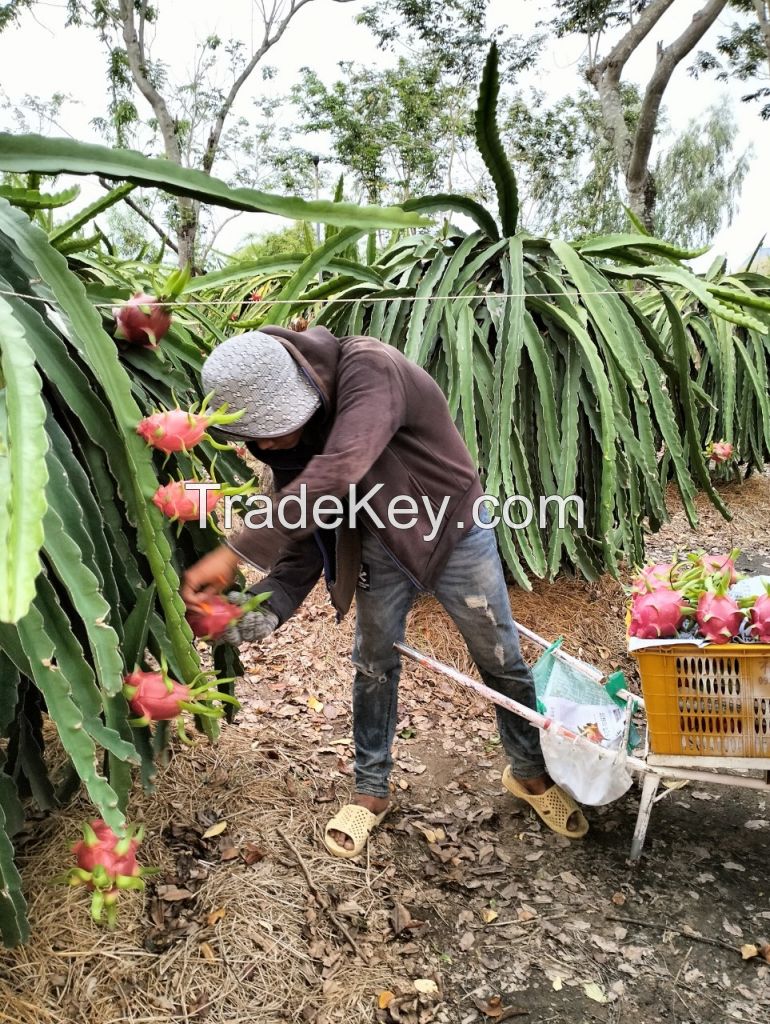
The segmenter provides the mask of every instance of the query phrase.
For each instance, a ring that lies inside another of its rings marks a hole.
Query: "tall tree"
[[[557,15],[553,25],[558,35],[579,32],[587,37],[585,77],[596,91],[601,107],[605,135],[612,146],[625,180],[629,206],[649,228],[653,227],[656,196],[655,178],[650,165],[652,145],[664,95],[676,69],[683,60],[695,50],[727,5],[728,0],[706,0],[684,29],[668,43],[658,41],[654,68],[643,90],[638,120],[634,129],[630,129],[624,114],[622,99],[623,76],[629,61],[664,16],[679,0],[594,0],[589,5],[580,0],[555,0]],[[609,33],[616,35],[619,29],[620,35],[603,54],[603,42]]]
[[[149,106],[159,133],[165,157],[180,166],[193,166],[210,175],[222,149],[226,126],[241,91],[267,55],[280,40],[299,11],[314,0],[253,0],[251,5],[261,21],[257,44],[250,50],[239,40],[223,41],[215,35],[210,36],[199,46],[192,82],[178,86],[169,80],[167,67],[161,56],[152,54],[148,28],[160,18],[160,3],[152,5],[146,0],[68,0],[71,22],[90,24],[98,31],[107,51],[112,117],[118,145],[126,145],[125,127],[135,118],[134,96],[137,91]],[[198,237],[201,218],[200,202],[181,196],[176,202],[175,234],[180,265],[198,265]],[[215,84],[214,68],[227,73],[230,83],[223,88]],[[345,4],[351,0],[333,0]]]
[[[295,130],[304,134],[327,133],[333,157],[353,184],[361,200],[378,203],[386,199],[401,203],[413,196],[440,189],[453,189],[459,163],[470,143],[472,114],[471,95],[451,78],[433,58],[423,54],[412,59],[400,58],[395,67],[379,70],[346,62],[340,65],[342,76],[328,87],[313,70],[304,67],[301,80],[291,93],[299,118]]]
[[[519,179],[521,225],[532,231],[574,237],[622,231],[628,226],[622,177],[612,146],[604,136],[601,106],[594,94],[582,89],[574,96],[564,97],[549,106],[541,93],[518,94],[508,106],[502,118],[502,137]],[[688,248],[709,242],[723,225],[731,223],[750,162],[750,151],[735,152],[738,130],[732,106],[725,99],[671,138],[663,110],[657,121],[657,154],[650,168],[659,189],[652,227],[655,235]],[[624,119],[630,132],[635,131],[643,99],[637,87],[624,85],[622,97]]]

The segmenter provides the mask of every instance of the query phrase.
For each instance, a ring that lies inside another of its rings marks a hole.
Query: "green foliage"
[[[453,154],[451,141],[468,138],[467,95],[445,76],[444,70],[433,56],[422,55],[415,59],[400,58],[394,67],[380,70],[355,65],[351,62],[341,63],[342,77],[328,88],[314,71],[304,67],[301,82],[292,89],[292,100],[299,114],[297,130],[303,134],[328,133],[335,160],[343,166],[363,199],[369,202],[381,202],[387,197],[400,202],[440,186],[446,177]]]
[[[56,174],[60,173],[85,174],[97,173],[106,178],[131,181],[136,184],[162,188],[171,193],[233,209],[272,213],[290,218],[339,225],[358,224],[367,229],[421,226],[424,222],[418,215],[406,213],[397,207],[381,208],[374,206],[360,207],[350,203],[336,203],[324,200],[308,201],[293,197],[284,197],[249,189],[232,189],[223,182],[198,170],[180,167],[171,161],[145,157],[133,151],[120,150],[63,139],[52,139],[39,136],[16,136],[0,133],[0,170],[15,171],[33,171],[43,174]]]
[[[704,73],[713,73],[718,81],[726,82],[732,79],[750,83],[751,90],[742,97],[743,102],[760,103],[759,114],[764,121],[770,119],[770,87],[767,83],[770,66],[770,3],[766,0],[730,0],[729,9],[738,16],[718,38],[712,50],[702,50],[697,53],[689,71],[696,77]]]

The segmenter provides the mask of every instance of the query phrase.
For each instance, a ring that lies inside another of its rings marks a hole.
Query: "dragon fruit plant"
[[[202,600],[198,609],[188,609],[186,617],[195,636],[205,640],[216,641],[222,637],[229,627],[239,620],[244,614],[254,611],[262,605],[269,595],[265,593],[256,595],[240,605],[231,602],[221,595],[213,595]]]
[[[143,836],[143,829],[128,828],[124,836],[118,836],[102,819],[95,819],[83,825],[83,838],[71,846],[77,864],[58,880],[73,886],[86,886],[93,894],[91,904],[91,916],[95,922],[100,923],[104,916],[109,927],[114,927],[117,919],[117,903],[121,890],[144,890],[146,875],[154,873],[154,869],[139,866],[136,855]]]
[[[184,743],[190,743],[184,728],[182,712],[186,711],[198,716],[217,718],[224,714],[224,710],[214,705],[212,701],[228,702],[240,708],[236,698],[220,690],[202,674],[196,678],[204,680],[198,686],[195,679],[190,687],[169,677],[164,661],[160,671],[145,671],[135,668],[133,672],[124,677],[123,692],[135,717],[128,720],[132,726],[139,727],[162,721],[176,721],[178,736]],[[232,680],[218,679],[218,685]]]
[[[168,278],[159,297],[142,291],[135,292],[123,305],[112,309],[116,324],[114,337],[130,345],[153,349],[157,348],[161,339],[166,335],[171,325],[172,317],[167,304],[175,300],[183,290],[190,276],[189,267],[173,272]]]
[[[212,396],[208,395],[198,410],[193,406],[187,410],[179,408],[158,411],[140,421],[136,429],[138,434],[152,447],[166,453],[179,452],[189,452],[205,438],[216,447],[222,447],[206,434],[208,429],[213,426],[233,423],[243,415],[243,410],[228,414],[226,403],[213,412],[207,412],[207,404]]]

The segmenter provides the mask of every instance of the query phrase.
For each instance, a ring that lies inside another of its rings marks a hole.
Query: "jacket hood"
[[[301,333],[285,328],[270,325],[260,328],[261,332],[279,340],[304,372],[318,392],[322,403],[325,419],[332,415],[336,404],[336,387],[337,371],[340,354],[340,342],[327,328],[320,326],[309,328]]]

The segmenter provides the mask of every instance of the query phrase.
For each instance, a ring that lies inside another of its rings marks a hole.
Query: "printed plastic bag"
[[[588,747],[549,731],[541,732],[541,744],[548,771],[553,780],[573,796],[578,802],[592,806],[600,806],[617,800],[629,789],[633,780],[626,766],[625,710],[616,704],[603,687],[571,665],[553,656],[562,641],[558,641],[543,654],[533,668],[538,705],[540,712],[593,743]]]

